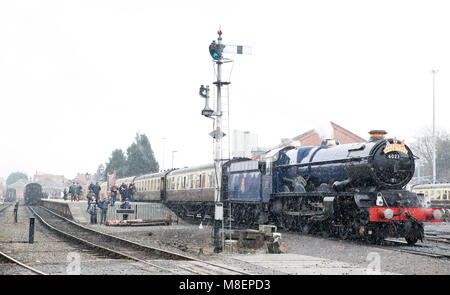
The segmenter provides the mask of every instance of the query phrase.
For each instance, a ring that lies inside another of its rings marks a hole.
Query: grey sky
[[[0,85],[2,138],[0,176],[6,177],[13,171],[24,171],[31,175],[38,171],[74,177],[77,172],[94,172],[99,164],[106,162],[114,148],[126,149],[138,131],[148,136],[158,161],[162,163],[162,137],[166,138],[165,147],[165,167],[171,166],[171,151],[176,149],[175,166],[191,166],[212,161],[211,121],[200,115],[204,100],[197,95],[200,84],[211,84],[214,79],[213,67],[207,48],[221,24],[224,44],[240,44],[252,46],[252,56],[235,56],[230,91],[231,127],[258,133],[260,146],[273,146],[282,138],[295,136],[327,121],[333,121],[367,139],[369,129],[385,129],[392,136],[410,141],[419,130],[432,124],[432,68],[440,69],[436,79],[437,127],[447,129],[450,125],[450,85],[450,26],[449,9],[446,1],[173,1],[32,1],[0,1]]]

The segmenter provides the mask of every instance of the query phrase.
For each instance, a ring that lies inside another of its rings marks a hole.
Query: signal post
[[[214,221],[214,232],[213,236],[214,246],[214,252],[219,254],[223,249],[223,240],[220,244],[220,228],[223,227],[223,206],[221,194],[222,170],[222,165],[225,160],[222,151],[222,138],[226,135],[222,130],[222,106],[221,87],[230,84],[230,82],[221,81],[221,66],[226,62],[231,62],[232,60],[223,58],[222,53],[226,52],[238,54],[251,54],[251,50],[250,47],[227,45],[222,44],[222,32],[219,28],[217,42],[213,41],[209,47],[209,51],[217,67],[217,80],[212,84],[215,84],[217,88],[217,97],[216,112],[209,107],[209,86],[201,85],[199,94],[205,99],[205,106],[201,114],[206,117],[214,120],[214,130],[209,135],[214,138],[214,153],[215,175],[215,189],[214,200],[215,204]]]

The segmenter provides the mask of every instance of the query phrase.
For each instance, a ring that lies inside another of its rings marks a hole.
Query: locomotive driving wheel
[[[345,240],[347,240],[348,239],[350,235],[350,231],[348,227],[344,225],[340,225],[337,229],[337,235],[340,239]]]
[[[407,240],[408,245],[412,245],[416,244],[417,240],[418,242],[418,237],[405,237],[406,242]]]

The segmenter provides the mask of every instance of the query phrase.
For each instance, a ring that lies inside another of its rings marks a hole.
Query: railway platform
[[[90,221],[90,216],[87,210],[87,201],[83,200],[79,201],[75,201],[56,199],[46,199],[42,200],[43,206],[77,222],[83,224],[88,224]],[[175,213],[174,213],[163,205],[159,203],[130,202],[131,208],[135,213],[128,214],[128,219],[141,219],[164,218],[170,215],[176,217]],[[117,212],[122,202],[117,201],[113,206],[109,206],[107,214],[107,221],[123,220],[123,214]],[[98,221],[100,221],[100,210],[98,210]]]

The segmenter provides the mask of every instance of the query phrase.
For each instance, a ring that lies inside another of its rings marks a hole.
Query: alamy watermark
[[[366,261],[369,261],[369,263],[366,269],[366,273],[369,275],[380,275],[381,273],[381,257],[379,253],[375,252],[369,252],[366,258]]]
[[[75,252],[69,252],[66,259],[68,264],[66,268],[66,274],[69,275],[80,275],[81,273],[81,256],[79,253]]]

